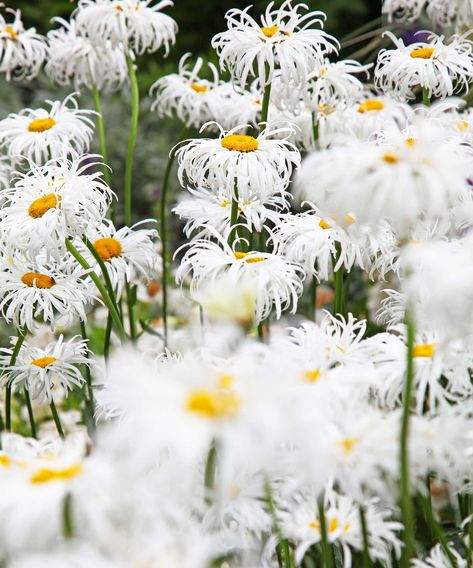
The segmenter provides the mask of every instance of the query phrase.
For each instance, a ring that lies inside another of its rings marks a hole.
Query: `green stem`
[[[63,535],[65,539],[72,539],[74,531],[73,529],[72,510],[72,495],[69,493],[67,493],[64,498],[63,505],[63,514],[62,518],[63,524]]]
[[[11,433],[11,408],[12,390],[11,383],[6,385],[5,402],[5,429]],[[26,336],[27,331],[26,328],[20,328],[18,331],[17,340],[10,359],[9,364],[10,367],[16,363],[17,358]]]
[[[216,443],[213,442],[210,449],[208,454],[206,463],[204,476],[205,496],[205,500],[206,504],[210,506],[213,502],[212,495],[215,487],[216,475],[217,451]]]
[[[312,131],[313,135],[314,149],[316,146],[317,142],[319,139],[319,123],[317,120],[315,111],[312,111]]]
[[[431,103],[429,92],[427,88],[423,87],[422,90],[422,94],[423,104],[430,107]]]
[[[30,396],[29,391],[25,388],[24,392],[27,409],[28,413],[32,437],[35,438],[37,437],[37,432],[35,420]]]
[[[430,527],[436,538],[439,542],[441,547],[446,555],[450,564],[452,568],[457,568],[457,562],[454,555],[451,551],[446,538],[443,530],[433,514],[432,507],[427,503],[427,499],[424,495],[420,494],[420,499],[424,502],[425,510],[427,513],[427,520]]]
[[[234,193],[232,197],[231,212],[230,226],[230,230],[228,238],[228,243],[231,248],[233,248],[234,241],[237,236],[237,230],[236,226],[238,222],[239,212],[239,200],[237,180],[235,177],[234,184]]]
[[[407,356],[406,377],[404,389],[403,404],[403,411],[401,427],[400,452],[401,476],[400,474],[401,505],[402,517],[404,528],[403,534],[404,546],[401,562],[402,568],[409,568],[414,551],[414,519],[413,506],[410,493],[409,458],[409,450],[408,445],[411,408],[411,401],[413,388],[414,374],[413,354],[415,330],[409,314],[406,314],[407,336]]]
[[[266,124],[268,119],[269,107],[271,91],[271,83],[265,84],[262,106],[261,119],[261,123],[264,123],[261,128],[261,130],[263,130]]]
[[[92,383],[92,377],[89,365],[84,365],[83,368],[87,386],[87,401],[86,405],[88,412],[88,424],[89,422],[93,431],[96,425],[95,426],[94,412],[95,406]],[[83,340],[88,341],[88,339],[85,322],[81,321],[80,322],[81,335]],[[89,359],[90,357],[89,352],[87,352],[86,358]],[[110,315],[107,316],[110,318]]]
[[[277,517],[276,507],[274,501],[272,490],[270,482],[266,479],[265,486],[266,503],[267,503],[273,527],[273,531],[279,540],[276,548],[279,566],[282,568],[291,568],[294,566],[292,550],[287,540],[284,536],[280,528]]]
[[[372,564],[369,552],[369,536],[367,526],[365,513],[364,509],[362,505],[360,505],[359,508],[360,523],[362,532],[363,544],[363,568],[371,568]]]
[[[325,498],[321,497],[318,502],[319,518],[321,538],[322,553],[323,557],[324,563],[325,568],[333,568],[333,559],[331,547],[328,538],[328,533],[326,523],[325,510],[324,503],[324,499]]]
[[[139,91],[138,84],[133,62],[129,54],[126,58],[130,84],[132,101],[130,130],[129,137],[128,150],[125,168],[125,225],[130,226],[132,218],[132,180],[134,155],[138,128],[139,110]]]
[[[342,265],[338,270],[334,271],[335,283],[335,290],[334,313],[335,317],[339,315],[344,316],[344,270]],[[336,245],[336,254],[334,258],[334,267],[338,263],[341,253],[341,246],[338,242]]]
[[[136,327],[134,311],[134,288],[126,279],[126,290],[128,313],[129,319],[130,337],[132,341],[135,341],[137,335],[136,331]]]
[[[63,430],[58,412],[54,402],[53,398],[51,398],[50,405],[51,412],[59,435],[62,439],[65,439],[65,435]]]
[[[310,282],[309,297],[308,311],[307,315],[309,320],[314,320],[314,322],[316,318],[317,286],[317,279],[313,274],[311,284]]]
[[[107,317],[107,321],[105,333],[104,344],[104,357],[106,361],[107,362],[109,358],[110,348],[110,343],[112,327],[113,322],[109,312]]]
[[[126,334],[117,309],[113,301],[110,297],[105,286],[84,257],[79,252],[70,240],[66,239],[65,241],[67,249],[83,268],[89,271],[89,275],[98,289],[107,307],[112,318],[118,333],[123,342],[126,338]]]
[[[471,568],[472,563],[473,545],[473,514],[471,513],[470,512],[471,516],[468,525],[468,538],[467,561],[467,568]],[[473,501],[473,495],[469,496],[470,501],[470,505],[471,505],[471,501]]]

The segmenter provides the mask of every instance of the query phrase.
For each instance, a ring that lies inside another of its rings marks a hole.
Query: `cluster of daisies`
[[[326,16],[292,0],[270,3],[260,17],[251,8],[229,10],[226,30],[212,38],[220,66],[184,54],[175,73],[159,78],[149,91],[153,113],[181,124],[160,183],[158,218],[132,224],[134,196],[133,171],[140,105],[139,56],[162,49],[165,56],[176,39],[177,23],[162,10],[173,6],[169,0],[80,0],[69,20],[56,19],[46,38],[24,28],[19,11],[4,9],[0,21],[0,70],[6,80],[29,81],[43,69],[54,84],[70,87],[71,95],[0,119],[0,310],[3,334],[11,336],[0,350],[0,566],[7,568],[143,568],[153,566],[188,568],[373,568],[468,568],[473,562],[473,115],[466,102],[473,79],[473,42],[465,35],[427,33],[409,44],[387,31],[392,47],[379,51],[375,63],[339,59],[339,42],[323,30]],[[109,92],[131,91],[129,142],[122,181],[106,156],[110,139],[101,112]],[[427,3],[427,16],[458,32],[473,23],[470,1],[384,1],[384,10],[397,19],[417,17]],[[81,109],[79,90],[91,91],[95,110]],[[169,193],[174,177],[182,190]],[[101,155],[89,152],[95,139]]]

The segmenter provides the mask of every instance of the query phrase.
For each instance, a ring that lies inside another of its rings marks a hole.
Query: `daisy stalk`
[[[125,168],[125,184],[124,188],[125,200],[125,225],[130,226],[132,218],[132,182],[134,155],[135,150],[138,126],[139,110],[139,91],[137,79],[132,58],[128,53],[126,59],[130,81],[131,99],[132,97],[130,131],[127,156]]]
[[[92,384],[92,377],[90,367],[87,365],[83,365],[83,369],[87,385],[87,394],[86,405],[88,421],[89,421],[92,429],[95,429],[94,410],[95,405]],[[81,336],[84,341],[88,341],[86,326],[85,322],[80,321]],[[110,313],[107,319],[107,325],[110,318]],[[87,351],[86,357],[89,359],[90,357]]]
[[[344,271],[341,265],[338,269],[334,271],[335,285],[334,315],[336,316],[340,315],[343,316],[345,311],[344,290]],[[336,253],[334,257],[334,267],[338,262],[341,255],[341,247],[340,243],[336,243]]]
[[[333,558],[330,543],[328,539],[328,535],[325,512],[324,501],[324,495],[322,495],[318,502],[319,517],[321,540],[321,544],[324,568],[333,568]]]
[[[12,388],[11,383],[6,386],[5,399],[5,429],[10,432],[11,430],[11,410]],[[25,327],[18,329],[17,336],[17,340],[10,359],[9,364],[10,367],[15,364],[19,353],[22,346],[25,340],[27,331]]]
[[[59,415],[53,398],[51,397],[50,403],[50,407],[53,419],[55,423],[60,438],[64,440],[65,438],[64,430],[63,430]]]
[[[31,400],[30,394],[27,388],[25,388],[24,391],[26,405],[30,424],[31,432],[31,436],[34,438],[38,437],[37,436],[37,432],[32,405]]]
[[[274,532],[278,538],[277,551],[278,563],[281,568],[293,568],[295,564],[290,546],[287,540],[283,535],[277,519],[277,511],[270,482],[267,478],[264,485],[267,504],[272,522]]]
[[[363,568],[371,568],[372,564],[369,552],[369,535],[366,521],[366,517],[364,507],[360,504],[359,509],[360,524],[361,528],[363,541]]]
[[[422,94],[423,104],[430,107],[431,103],[429,91],[426,87],[422,87]]]
[[[445,553],[452,568],[457,568],[457,562],[448,544],[448,542],[443,530],[439,523],[435,518],[432,508],[431,504],[429,503],[430,499],[421,493],[420,494],[420,499],[424,504],[424,508],[426,512],[427,519],[426,519],[434,535],[440,544],[441,547]]]
[[[231,208],[231,212],[230,225],[231,227],[228,238],[228,242],[229,246],[233,248],[233,245],[237,236],[237,230],[236,226],[238,222],[239,210],[238,203],[239,205],[238,186],[237,180],[235,177],[234,184],[234,188],[232,201]]]

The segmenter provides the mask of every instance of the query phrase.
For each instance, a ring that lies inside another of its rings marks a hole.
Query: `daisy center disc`
[[[121,243],[117,240],[113,238],[102,238],[95,241],[93,245],[99,254],[101,258],[105,261],[109,261],[113,258],[118,257],[121,255],[123,249]]]
[[[34,272],[26,272],[21,278],[22,282],[29,287],[35,287],[41,289],[49,289],[53,287],[56,283],[53,277],[46,275]]]
[[[399,157],[395,154],[391,152],[387,152],[383,154],[382,158],[386,163],[391,164],[395,164],[399,163]]]
[[[187,407],[188,411],[202,415],[206,417],[215,419],[220,418],[227,418],[235,416],[238,412],[240,408],[240,402],[234,393],[230,391],[216,391],[201,389],[203,390],[197,390],[191,393],[187,401]]]
[[[374,111],[379,111],[384,110],[385,106],[384,102],[378,99],[368,99],[360,104],[358,108],[358,112],[363,114],[364,113]]]
[[[319,227],[324,230],[327,230],[332,228],[330,224],[326,221],[323,219],[322,218],[319,222]]]
[[[418,358],[431,358],[435,355],[436,348],[435,344],[420,344],[422,345],[418,345],[414,346],[413,351],[413,357]]]
[[[71,479],[80,474],[83,468],[82,464],[77,464],[66,468],[58,469],[43,468],[38,470],[30,479],[31,483],[45,483],[53,481],[65,481]]]
[[[244,259],[247,264],[261,262],[265,260],[267,260],[263,257],[257,257],[259,256],[253,257],[246,258],[248,257],[250,253],[241,252],[237,251],[238,252],[234,252],[234,255],[237,260]]]
[[[278,33],[279,29],[279,27],[277,26],[270,26],[268,27],[263,27],[262,26],[261,31],[265,37],[270,38],[271,38]]]
[[[18,37],[18,33],[10,26],[8,26],[5,28],[5,32],[10,36],[10,39],[15,39]]]
[[[435,51],[435,48],[428,47],[430,48],[422,48],[416,49],[410,52],[410,57],[416,59],[416,58],[423,59],[430,59],[432,58]]]
[[[190,85],[193,90],[198,93],[203,93],[208,91],[208,87],[204,85],[200,85],[196,83],[193,83]]]
[[[28,131],[33,132],[44,132],[52,128],[56,125],[56,121],[51,117],[36,119],[30,122],[28,126]]]
[[[314,383],[315,382],[319,379],[320,375],[320,370],[318,369],[312,369],[304,371],[303,376],[304,380],[310,383]]]
[[[221,141],[221,146],[231,151],[246,152],[250,152],[258,150],[259,144],[258,140],[254,137],[247,135],[243,135],[236,134],[225,136]]]
[[[30,204],[28,211],[29,216],[35,218],[41,218],[48,210],[60,208],[61,196],[54,193],[52,193],[37,199]]]
[[[44,369],[45,368],[50,365],[56,361],[57,361],[57,358],[48,356],[47,356],[32,360],[31,364]]]

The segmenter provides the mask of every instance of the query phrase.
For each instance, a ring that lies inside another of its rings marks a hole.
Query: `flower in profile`
[[[473,56],[472,49],[473,43],[461,36],[452,36],[448,42],[444,43],[444,37],[431,34],[428,42],[418,42],[406,46],[402,39],[397,38],[390,32],[384,32],[395,44],[395,49],[385,49],[380,51],[375,70],[375,83],[383,91],[391,94],[402,100],[415,98],[414,88],[420,87],[426,90],[430,97],[443,99],[456,93],[468,91],[469,85],[473,79]]]
[[[122,46],[112,46],[109,42],[95,41],[78,32],[75,20],[67,21],[59,17],[54,20],[62,26],[48,32],[49,50],[49,56],[45,68],[46,73],[53,81],[62,86],[73,85],[76,90],[85,87],[89,89],[95,87],[100,90],[113,91],[122,87],[128,78],[127,66],[124,52]]]
[[[178,176],[182,186],[187,181],[196,186],[216,190],[223,188],[237,199],[251,200],[256,197],[263,201],[273,195],[283,193],[290,181],[293,169],[300,165],[300,153],[288,139],[294,129],[289,125],[268,125],[257,137],[240,133],[247,127],[241,125],[227,132],[219,125],[220,134],[218,138],[202,138],[185,141],[176,151],[176,157],[178,161]]]
[[[13,15],[13,21],[8,22],[2,14],[0,14],[0,72],[5,73],[8,80],[12,79],[25,80],[31,80],[37,76],[46,57],[47,53],[47,45],[44,37],[36,33],[35,28],[30,28],[26,30],[21,19],[21,14],[20,10],[12,10],[7,7],[5,11]]]
[[[52,399],[52,389],[57,386],[61,386],[65,392],[76,387],[80,387],[85,383],[79,365],[91,366],[91,361],[88,357],[89,353],[87,342],[76,336],[66,341],[61,334],[58,339],[41,348],[35,346],[25,341],[18,354],[15,364],[10,367],[9,363],[17,340],[15,336],[11,341],[12,347],[2,350],[0,365],[4,368],[1,382],[2,386],[10,385],[12,389],[20,391],[26,389],[34,400],[41,402],[46,398],[50,403]]]
[[[35,317],[54,327],[59,317],[65,326],[70,325],[77,319],[84,321],[86,317],[86,308],[94,299],[94,294],[88,279],[84,278],[86,273],[74,260],[67,257],[61,262],[48,262],[37,255],[35,261],[23,258],[17,253],[4,259],[4,268],[0,273],[0,311],[5,320],[9,323],[13,323],[17,328],[25,327],[32,333],[36,326]]]
[[[0,146],[6,151],[13,162],[21,163],[28,160],[39,165],[45,163],[48,159],[60,157],[66,152],[73,150],[80,154],[87,151],[93,135],[94,124],[90,116],[94,112],[86,110],[80,110],[72,93],[62,101],[45,101],[51,108],[25,109],[18,114],[11,114],[6,118],[0,121]]]
[[[66,237],[82,236],[90,226],[96,226],[102,222],[114,194],[103,180],[101,171],[94,171],[94,156],[86,155],[69,158],[59,158],[48,162],[43,166],[31,165],[30,171],[25,174],[18,174],[14,185],[2,193],[4,200],[0,212],[0,218],[4,232],[4,239],[8,246],[33,255],[45,246],[50,254],[56,257],[60,257],[64,249]]]
[[[172,18],[161,12],[162,9],[173,5],[172,0],[162,0],[152,6],[153,0],[80,0],[78,8],[73,14],[76,20],[78,31],[96,41],[110,41],[114,45],[120,45],[139,54],[156,51],[164,45],[166,56],[169,51],[169,47],[174,44],[177,31],[177,24]]]
[[[212,39],[212,46],[217,50],[222,68],[228,68],[236,80],[244,87],[249,77],[257,77],[262,85],[271,83],[276,69],[280,70],[282,80],[287,88],[291,85],[301,86],[305,84],[307,76],[316,68],[322,66],[326,55],[337,51],[338,42],[321,29],[325,16],[324,12],[310,12],[302,13],[308,9],[304,4],[293,5],[293,0],[285,0],[278,9],[274,9],[274,2],[270,2],[259,23],[248,13],[251,7],[242,10],[236,9],[229,10],[226,15],[228,30],[218,34]]]

